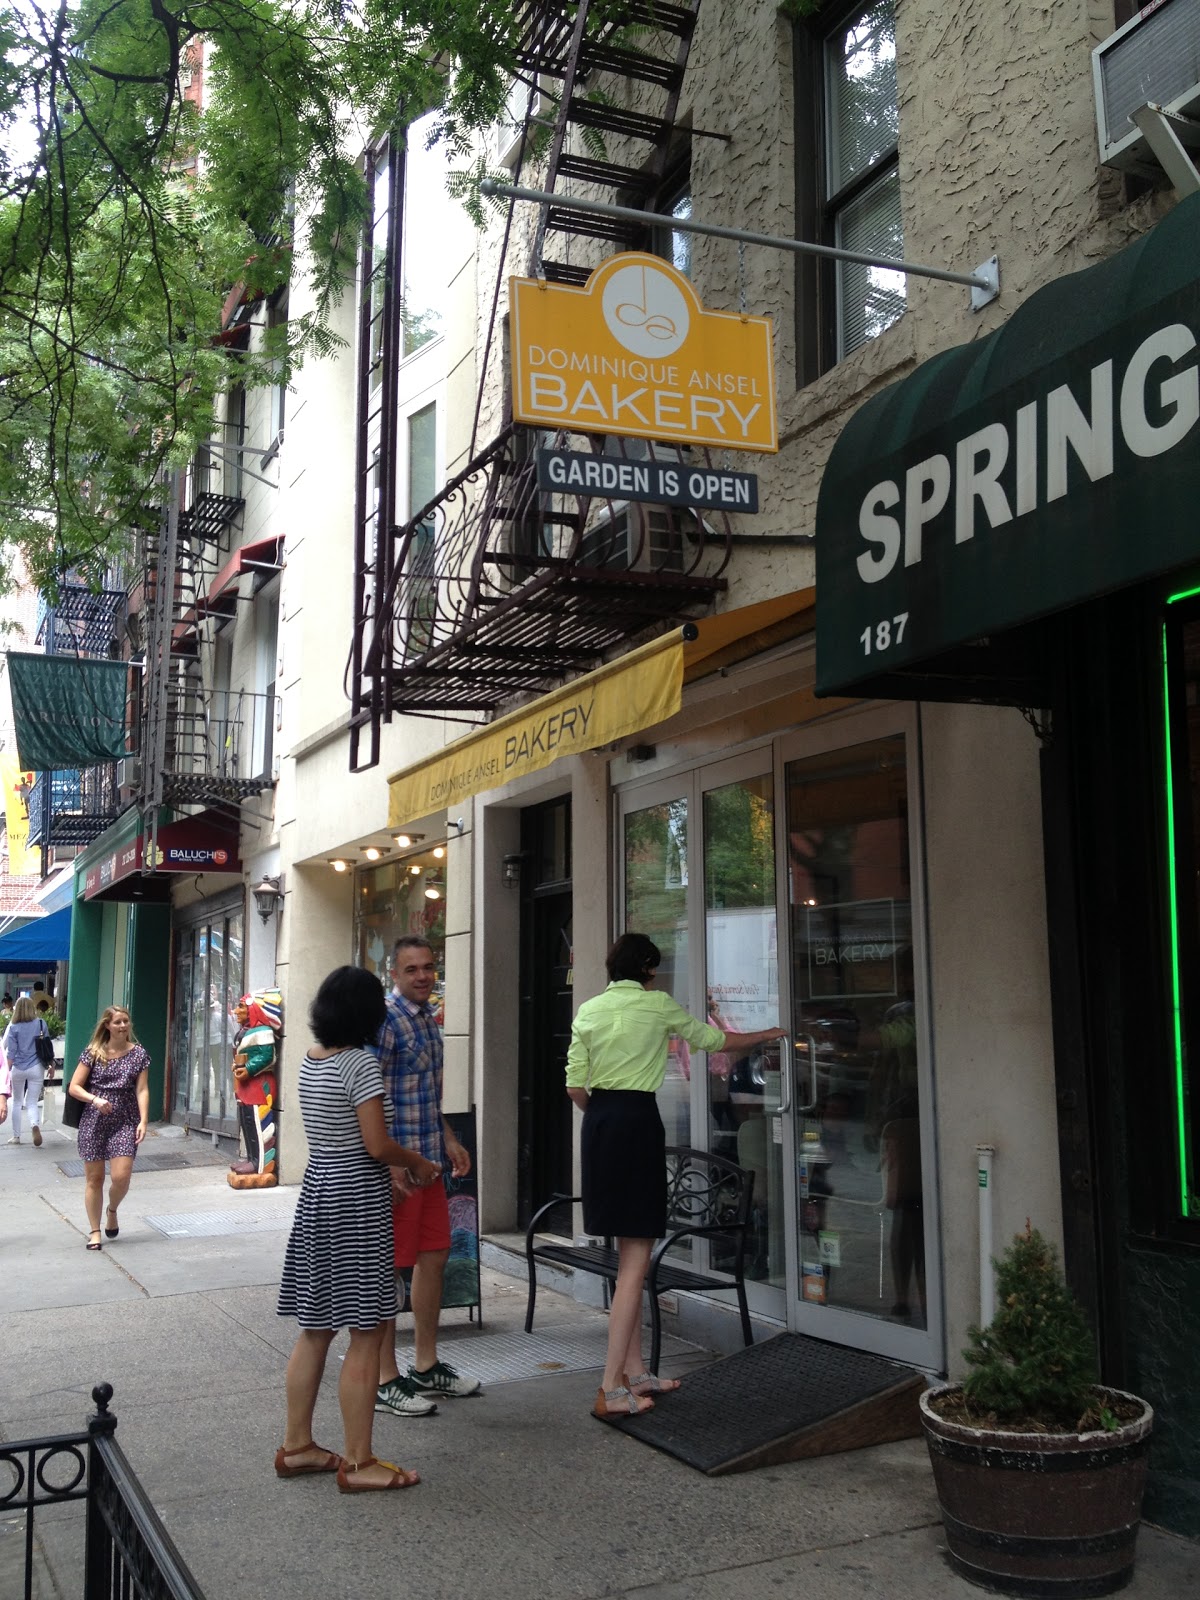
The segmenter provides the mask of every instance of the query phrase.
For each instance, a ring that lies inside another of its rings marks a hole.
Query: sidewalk
[[[523,1334],[524,1282],[484,1268],[482,1327],[457,1310],[445,1317],[442,1352],[453,1364],[486,1377],[483,1397],[444,1404],[433,1419],[376,1418],[376,1451],[422,1472],[423,1484],[398,1496],[340,1496],[330,1479],[277,1480],[270,1465],[282,1431],[284,1369],[295,1327],[274,1315],[275,1284],[296,1189],[234,1193],[225,1184],[226,1161],[204,1141],[168,1127],[153,1128],[143,1154],[171,1168],[136,1170],[117,1240],[88,1255],[80,1176],[64,1176],[58,1165],[76,1159],[73,1134],[48,1126],[43,1148],[5,1146],[0,1130],[0,1437],[8,1440],[82,1428],[95,1382],[111,1382],[120,1443],[209,1600],[351,1600],[385,1593],[449,1600],[484,1591],[491,1600],[616,1596],[650,1600],[776,1600],[785,1593],[816,1600],[977,1600],[981,1592],[951,1573],[939,1554],[940,1530],[924,1444],[915,1441],[711,1480],[589,1418],[603,1356],[605,1316],[564,1296],[542,1291],[535,1336]],[[1200,1590],[1200,1546],[1145,1526],[1129,1595],[1135,1600],[1172,1600]],[[82,1562],[79,1507],[65,1506],[39,1516],[38,1596],[77,1596]],[[334,1449],[341,1444],[333,1359],[318,1406],[316,1437]],[[0,1596],[19,1593],[15,1526],[0,1510]],[[663,1369],[678,1375],[710,1357],[668,1339]]]

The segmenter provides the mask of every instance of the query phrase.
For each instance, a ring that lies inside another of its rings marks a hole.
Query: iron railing
[[[24,1517],[22,1600],[47,1591],[40,1581],[35,1591],[35,1577],[48,1574],[53,1593],[78,1592],[86,1600],[205,1600],[202,1593],[115,1438],[117,1419],[108,1409],[114,1390],[103,1382],[91,1390],[97,1409],[84,1432],[0,1444],[0,1515]],[[38,1535],[37,1514],[44,1509],[73,1501],[86,1502],[82,1542],[82,1588],[77,1588],[77,1570],[46,1572],[50,1564]]]
[[[86,847],[110,826],[118,814],[117,766],[114,761],[83,769],[67,769],[37,774],[27,797],[29,820],[28,844],[63,848]]]

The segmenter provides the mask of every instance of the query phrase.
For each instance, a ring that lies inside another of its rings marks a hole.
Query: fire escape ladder
[[[570,181],[611,191],[611,197],[635,206],[643,206],[665,175],[700,0],[684,5],[636,2],[622,6],[617,17],[606,4],[602,26],[589,31],[589,0],[582,0],[563,73],[560,101],[549,153],[544,190],[557,193]],[[543,206],[532,252],[531,273],[552,281],[582,286],[594,265],[549,257],[547,235],[582,238],[602,240],[619,248],[636,248],[645,243],[644,230],[634,224],[554,206],[553,202]],[[630,159],[618,162],[609,158],[605,138],[630,142]]]
[[[635,486],[648,461],[707,471],[716,465],[707,448],[542,430],[509,421],[480,449],[472,439],[468,464],[402,526],[395,525],[400,243],[403,144],[383,141],[367,159],[371,201],[360,266],[357,486],[355,523],[354,628],[349,661],[351,771],[367,770],[381,759],[381,725],[396,713],[479,723],[528,695],[546,692],[648,634],[709,610],[724,589],[733,527],[726,512],[638,501]],[[669,168],[685,70],[700,4],[654,0],[534,0],[521,11],[517,79],[530,90],[514,176],[517,183],[535,125],[546,125],[545,97],[558,97],[548,147],[539,158],[537,186],[554,195],[580,185],[644,205],[655,199]],[[556,282],[583,284],[607,247],[646,246],[646,233],[589,218],[550,201],[540,210],[530,272]],[[543,445],[583,453],[602,463],[581,487],[546,489],[539,481],[538,454]],[[481,367],[475,430],[483,409],[490,351],[497,342],[502,286],[515,212],[510,205]],[[591,239],[583,263],[546,256],[550,237]],[[381,184],[377,162],[398,161]]]

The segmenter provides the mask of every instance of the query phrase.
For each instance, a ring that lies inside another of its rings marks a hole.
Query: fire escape
[[[246,692],[214,683],[211,668],[206,676],[203,645],[213,631],[236,616],[241,578],[247,571],[264,578],[279,570],[279,540],[269,539],[238,547],[234,530],[244,508],[238,469],[243,434],[240,424],[218,429],[212,441],[198,452],[187,471],[170,480],[167,506],[155,531],[141,535],[141,577],[131,600],[145,662],[141,717],[140,766],[135,775],[135,799],[154,818],[161,806],[207,806],[235,815],[241,803],[272,785],[273,695]]]
[[[118,812],[118,763],[110,761],[79,769],[63,769],[38,773],[28,792],[29,845],[41,847],[44,874],[48,865],[48,854],[51,849],[73,850],[86,847],[113,822]],[[57,605],[51,606],[44,597],[40,600],[36,639],[47,655],[68,654],[87,659],[110,660],[122,656],[125,590],[119,573],[105,572],[101,587],[94,589],[75,572],[69,573],[60,586]]]
[[[732,531],[726,514],[541,490],[535,457],[540,446],[566,447],[635,460],[655,459],[708,468],[709,451],[674,444],[543,431],[509,421],[407,525],[394,524],[401,206],[393,200],[399,186],[393,171],[387,175],[392,203],[376,210],[376,230],[364,255],[360,339],[354,631],[350,667],[352,770],[364,770],[380,759],[380,726],[398,712],[483,722],[515,698],[540,693],[600,663],[622,647],[708,609],[723,589]],[[517,60],[528,97],[522,153],[549,130],[541,189],[561,195],[578,186],[635,207],[654,207],[681,135],[675,120],[699,4],[552,2],[526,6]],[[654,246],[641,228],[549,204],[538,221],[527,272],[561,284],[582,285],[606,252]],[[481,405],[489,358],[499,347],[497,316],[501,262],[480,383]],[[511,205],[503,242],[507,254],[515,223]],[[584,260],[571,260],[572,244],[580,245]]]

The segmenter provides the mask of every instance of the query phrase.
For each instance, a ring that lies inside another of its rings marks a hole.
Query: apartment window
[[[899,189],[895,0],[876,0],[823,14],[818,25],[797,25],[797,202],[798,236],[852,251],[903,257],[903,232]],[[808,381],[889,328],[905,309],[906,287],[904,275],[874,266],[801,258],[798,268],[798,364],[801,381]]]
[[[449,152],[444,144],[428,144],[436,113],[430,113],[412,123],[407,130],[403,178],[404,223],[402,237],[403,357],[409,356],[444,333],[447,307],[449,253],[442,245],[453,222],[452,209],[456,204],[446,190]],[[440,244],[431,249],[434,239]]]
[[[411,642],[424,650],[431,644],[437,594],[435,526],[431,518],[414,527],[407,563]],[[439,484],[437,469],[437,406],[432,402],[411,414],[407,423],[408,472],[408,513],[409,519],[434,498]]]

